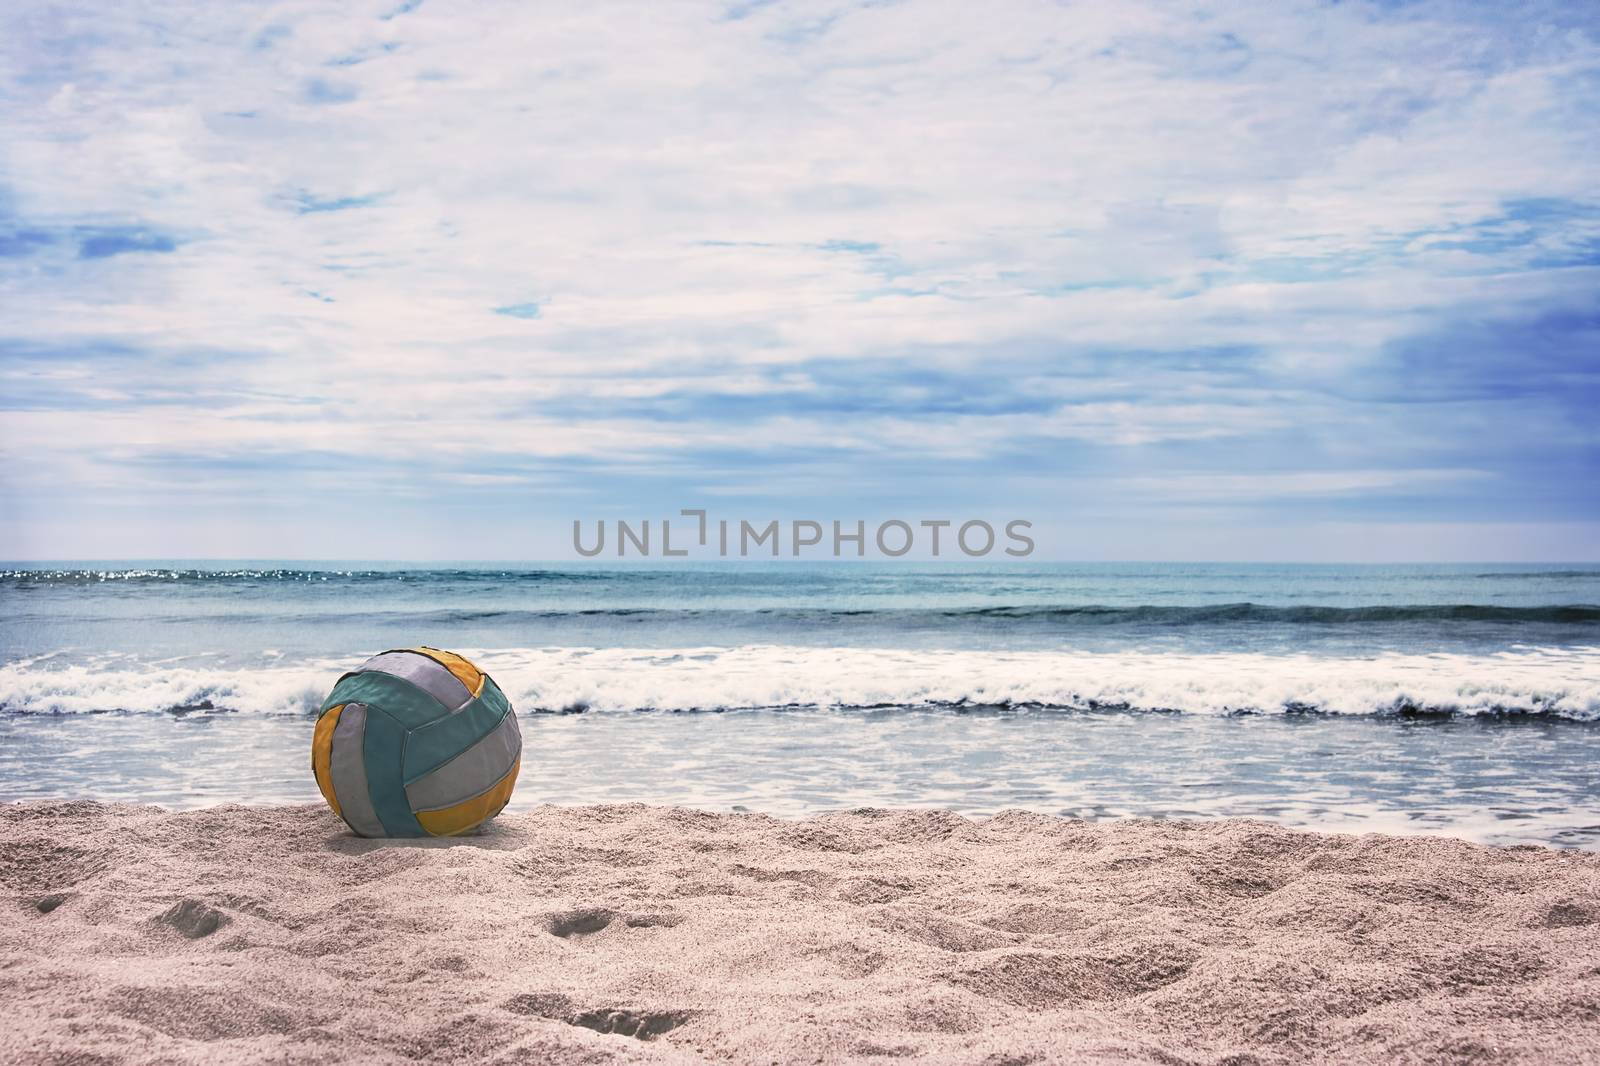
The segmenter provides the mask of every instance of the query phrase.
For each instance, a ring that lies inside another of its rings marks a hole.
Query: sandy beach
[[[1600,855],[1529,847],[1492,849],[1444,838],[1322,835],[1244,821],[1087,823],[1019,812],[976,821],[937,811],[866,810],[794,821],[649,806],[546,807],[501,819],[477,838],[398,843],[357,839],[321,807],[221,807],[176,814],[152,807],[77,802],[12,804],[1,808],[0,1059],[7,1063],[356,1062],[478,1061],[511,1063],[924,1061],[973,1063],[1600,1062]]]

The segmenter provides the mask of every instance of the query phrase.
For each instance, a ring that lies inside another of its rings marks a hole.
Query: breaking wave
[[[1600,648],[1523,648],[1491,654],[1388,654],[1342,657],[1226,652],[1212,654],[1062,651],[926,651],[750,645],[738,647],[664,650],[560,648],[466,651],[483,663],[522,712],[736,711],[763,708],[909,708],[1028,707],[1070,712],[1122,710],[1214,715],[1285,714],[1496,716],[1540,715],[1584,721],[1600,721]],[[0,712],[29,715],[116,712],[309,714],[351,661],[331,660],[243,668],[207,664],[202,658],[148,663],[122,659],[86,664],[63,663],[49,657],[0,665]]]

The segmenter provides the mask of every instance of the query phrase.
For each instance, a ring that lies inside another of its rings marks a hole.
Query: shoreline
[[[1155,1062],[1448,1061],[1600,1062],[1600,854],[1523,845],[1500,849],[1437,836],[1320,833],[1246,820],[1084,822],[1016,811],[976,820],[936,810],[866,810],[794,820],[636,805],[537,808],[499,818],[478,837],[417,842],[359,840],[321,806],[225,806],[177,812],[124,804],[33,801],[0,806],[0,981],[13,1023],[0,1033],[0,1061],[167,1062],[680,1062],[703,1061]]]
[[[1313,832],[1427,833],[1499,845],[1526,843],[1600,850],[1600,800],[1592,767],[1600,763],[1600,727],[1565,720],[1417,722],[1337,716],[1228,717],[1130,712],[940,712],[884,709],[807,712],[518,714],[522,729],[540,757],[525,762],[507,813],[523,813],[544,802],[574,805],[639,802],[730,812],[752,810],[792,818],[912,803],[981,819],[1014,808],[1089,820],[1256,818]],[[311,717],[218,713],[180,719],[151,713],[0,717],[0,801],[76,798],[153,803],[181,810],[232,802],[290,804],[320,801],[306,764],[313,724]]]

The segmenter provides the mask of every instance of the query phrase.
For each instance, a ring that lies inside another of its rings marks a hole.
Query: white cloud
[[[1000,12],[959,3],[766,5],[733,20],[715,3],[543,7],[427,4],[387,20],[385,5],[298,2],[259,7],[199,3],[29,10],[4,16],[0,219],[58,235],[40,254],[0,260],[0,338],[58,347],[50,366],[0,367],[23,397],[0,415],[7,483],[53,482],[64,491],[174,491],[146,460],[174,454],[391,456],[423,440],[440,461],[634,462],[823,441],[866,464],[906,454],[997,463],[1035,439],[1134,449],[1292,432],[1309,470],[1328,466],[1341,420],[1402,440],[1408,429],[1375,408],[1348,409],[1352,382],[1406,338],[1458,320],[1585,306],[1594,272],[1531,271],[1521,230],[1562,226],[1497,218],[1521,199],[1593,203],[1600,153],[1588,92],[1600,67],[1600,43],[1558,4],[1532,14],[1425,5],[1394,14],[1359,4],[1241,4],[1216,13],[1155,3],[1010,3]],[[1011,394],[1026,373],[1034,410],[860,412],[804,408],[819,386],[806,367],[887,362]],[[173,252],[76,259],[71,233],[86,225],[148,227],[175,240]],[[684,485],[744,485],[747,468],[681,470]],[[154,354],[96,362],[70,353],[101,341]],[[456,479],[489,491],[531,475],[486,468]],[[1579,258],[1593,220],[1542,246]],[[149,393],[163,374],[195,389],[191,405]],[[1481,225],[1506,248],[1464,248],[1452,235]],[[1452,457],[1395,455],[1396,469],[1451,468]],[[677,397],[687,406],[667,420],[639,407]],[[1206,353],[1252,351],[1248,373]],[[248,474],[217,474],[215,485],[248,491]],[[1186,368],[1148,354],[1198,352]],[[537,319],[493,312],[537,303]],[[1067,374],[1068,363],[1093,358],[1093,374]],[[728,414],[730,398],[767,404]]]

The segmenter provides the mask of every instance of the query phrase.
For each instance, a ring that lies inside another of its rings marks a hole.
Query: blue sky
[[[1593,4],[1263,3],[807,3],[560,5],[408,3],[142,4],[19,5],[0,19],[0,558],[198,556],[532,558],[568,556],[572,519],[655,517],[698,505],[730,517],[1033,519],[1042,557],[1094,559],[1600,559],[1600,16]]]

